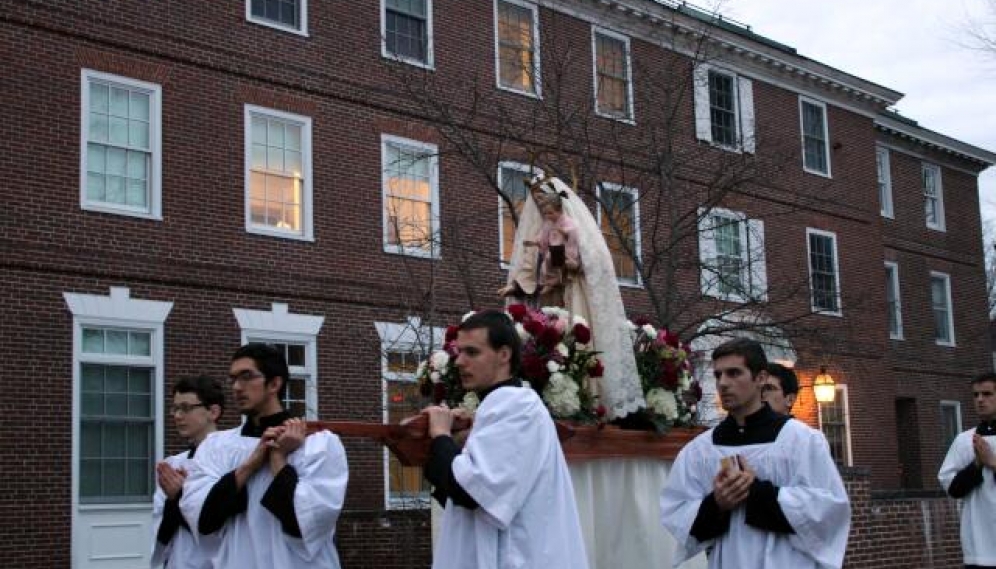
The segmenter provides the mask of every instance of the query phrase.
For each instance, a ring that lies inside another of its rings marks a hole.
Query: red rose
[[[434,404],[438,405],[446,399],[447,393],[447,389],[445,384],[441,382],[433,384],[433,400]]]
[[[522,322],[525,317],[528,313],[528,309],[525,305],[521,304],[514,304],[507,307],[507,311],[512,317],[515,322]]]
[[[523,325],[526,331],[530,334],[535,337],[537,336],[545,330],[545,327],[543,323],[536,320],[529,319],[524,322]]]
[[[537,343],[543,346],[549,350],[551,350],[561,341],[561,335],[554,327],[545,327],[539,334],[537,337]]]
[[[589,343],[591,339],[591,333],[590,329],[586,326],[582,324],[578,323],[573,328],[573,335],[575,340],[580,343],[585,344]]]
[[[606,408],[603,405],[599,405],[596,409],[596,417],[601,418],[605,416],[607,412]]]
[[[604,367],[601,361],[596,359],[593,364],[589,367],[589,376],[595,378],[602,377],[604,373]]]
[[[455,341],[457,338],[458,326],[454,325],[449,325],[446,330],[444,340],[447,343]]]
[[[672,347],[676,349],[680,347],[680,340],[677,334],[672,333],[666,330],[664,340],[665,344]]]
[[[664,360],[658,380],[661,386],[671,391],[675,391],[678,387],[679,375],[678,367],[673,360]]]
[[[648,324],[652,324],[650,318],[644,315],[641,315],[634,318],[633,322],[636,326],[641,327]]]

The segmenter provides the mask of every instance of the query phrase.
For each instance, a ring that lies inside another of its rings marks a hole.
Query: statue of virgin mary
[[[515,234],[507,286],[501,290],[506,293],[517,291],[531,297],[537,296],[540,263],[536,248],[524,245],[536,238],[543,225],[543,217],[537,204],[544,194],[558,194],[562,205],[562,215],[568,216],[577,228],[577,243],[580,256],[580,270],[572,272],[563,282],[563,308],[586,319],[592,332],[594,349],[599,352],[605,373],[596,387],[600,402],[606,409],[608,419],[620,418],[645,406],[630,334],[610,252],[598,224],[586,205],[570,187],[558,178],[534,178],[530,184],[531,190],[527,195]]]

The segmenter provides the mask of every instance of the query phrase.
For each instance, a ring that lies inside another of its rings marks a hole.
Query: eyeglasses
[[[781,388],[778,386],[770,384],[765,384],[761,386],[761,391],[764,393],[781,391]]]
[[[229,375],[229,380],[231,383],[240,382],[245,382],[253,380],[259,378],[263,378],[266,376],[264,374],[258,371],[248,370],[243,371],[233,375]]]
[[[173,415],[178,413],[184,415],[199,407],[206,407],[206,405],[202,403],[190,404],[185,403],[183,404],[178,404],[170,406],[170,410]]]

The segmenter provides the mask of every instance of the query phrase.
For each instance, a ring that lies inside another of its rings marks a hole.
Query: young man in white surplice
[[[509,316],[499,311],[481,311],[460,324],[456,342],[459,352],[455,362],[464,388],[477,393],[481,402],[462,450],[451,436],[453,419],[462,413],[439,406],[426,408],[430,421],[431,451],[424,475],[434,486],[433,497],[445,507],[433,560],[433,569],[587,569],[588,565],[571,480],[553,421],[536,392],[516,378],[520,356],[520,339]]]
[[[749,339],[735,339],[716,348],[713,353],[713,366],[721,401],[729,415],[720,425],[698,436],[679,453],[660,499],[663,526],[676,538],[678,550],[674,559],[675,565],[712,545],[709,568],[796,569],[841,568],[850,526],[850,503],[824,435],[797,420],[775,412],[763,402],[760,391],[766,380],[766,359],[761,345]]]
[[[214,561],[215,569],[338,569],[340,565],[333,541],[335,527],[344,499],[348,470],[343,446],[334,434],[324,431],[305,437],[305,423],[283,410],[281,401],[289,373],[284,355],[274,347],[252,342],[237,350],[232,358],[229,374],[235,401],[246,419],[241,427],[213,434],[206,439],[197,453],[180,505],[185,517],[197,522],[197,531],[203,535],[221,534],[221,545]]]

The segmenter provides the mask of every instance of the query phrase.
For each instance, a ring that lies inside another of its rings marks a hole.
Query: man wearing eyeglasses
[[[233,397],[245,419],[241,427],[216,433],[205,440],[198,452],[181,500],[181,508],[186,518],[195,522],[200,537],[221,535],[221,543],[212,568],[217,569],[338,569],[340,565],[333,539],[336,523],[343,504],[348,474],[345,452],[338,438],[326,430],[306,437],[304,421],[291,416],[283,407],[289,371],[284,354],[273,346],[250,342],[232,355],[229,373]]]
[[[798,378],[792,369],[777,363],[769,362],[766,369],[767,377],[762,388],[762,399],[777,413],[791,416],[791,411],[798,394]]]
[[[190,525],[181,515],[179,504],[184,482],[198,446],[210,434],[216,430],[216,424],[224,410],[224,390],[219,382],[206,376],[180,378],[173,387],[173,402],[170,408],[177,431],[189,444],[189,449],[167,458],[156,466],[157,486],[154,498],[153,519],[155,538],[153,545],[152,567],[167,566],[171,569],[211,569],[211,557],[217,550],[218,538],[197,538],[191,533]]]

